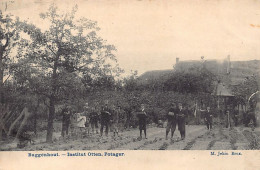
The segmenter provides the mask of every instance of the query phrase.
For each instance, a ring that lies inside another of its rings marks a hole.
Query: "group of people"
[[[185,137],[185,126],[186,122],[185,119],[186,115],[186,111],[183,108],[181,103],[178,104],[178,108],[177,108],[175,103],[172,103],[172,105],[169,110],[167,117],[168,121],[166,129],[166,139],[168,139],[168,135],[171,130],[171,138],[172,140],[176,127],[177,124],[178,126],[178,130],[180,131],[181,139],[184,139]]]
[[[95,129],[98,134],[100,129],[100,135],[103,136],[103,130],[108,137],[109,128],[114,134],[114,136],[118,136],[119,128],[125,128],[126,120],[126,114],[124,110],[120,106],[116,107],[115,106],[109,107],[107,101],[103,107],[102,107],[100,111],[97,110],[93,107],[89,107],[87,102],[84,107],[84,111],[80,113],[72,113],[72,109],[68,106],[63,110],[62,129],[62,136],[68,135],[69,131],[69,127],[74,128],[76,127],[81,128],[89,128],[91,125],[92,133],[94,133]],[[168,123],[166,129],[166,140],[171,129],[171,138],[172,138],[177,125],[181,135],[181,138],[184,139],[185,137],[185,128],[186,120],[185,122],[186,112],[183,108],[181,103],[179,103],[177,108],[175,103],[173,103],[169,110],[169,112],[167,115]],[[147,138],[147,133],[146,129],[147,125],[147,119],[148,115],[144,104],[141,104],[139,109],[136,110],[136,116],[138,120],[139,129],[140,133],[140,140],[143,137],[142,132],[146,140]],[[100,122],[100,128],[98,131],[98,122]]]
[[[76,127],[81,128],[87,127],[89,134],[89,129],[92,128],[92,133],[96,132],[103,136],[103,130],[107,137],[109,130],[113,132],[114,136],[118,136],[119,130],[120,129],[122,130],[126,128],[127,120],[127,113],[119,106],[115,106],[109,107],[108,100],[102,108],[98,110],[94,107],[89,107],[87,102],[84,107],[84,111],[80,113],[72,113],[71,109],[68,105],[63,111],[62,130],[62,136],[68,135],[69,125],[72,129]],[[167,120],[166,133],[166,140],[168,139],[168,135],[171,130],[171,139],[172,139],[177,126],[182,140],[185,139],[185,126],[187,122],[186,120],[188,113],[187,109],[184,109],[182,103],[172,103],[167,112],[166,116]],[[147,138],[147,133],[146,128],[148,115],[144,104],[140,104],[140,109],[135,110],[135,114],[138,121],[139,128],[140,132],[140,139],[142,139],[142,132],[144,132],[144,137]],[[209,106],[207,106],[205,110],[200,110],[201,113],[203,113],[204,122],[208,130],[212,130],[213,119],[214,115]],[[227,108],[226,113],[226,126],[230,128],[230,124],[231,116],[230,109]],[[238,119],[238,112],[234,111],[234,118],[235,125],[237,125]],[[100,122],[100,129],[98,126],[98,122]]]
[[[104,128],[106,137],[108,134],[109,129],[110,129],[114,132],[114,136],[118,136],[119,128],[124,128],[126,123],[126,115],[124,111],[125,110],[122,110],[120,106],[116,107],[109,108],[107,103],[99,110],[95,107],[89,107],[88,103],[85,103],[84,107],[84,111],[79,113],[74,113],[72,108],[69,106],[67,106],[63,109],[62,114],[62,130],[61,134],[64,138],[64,136],[69,134],[69,126],[72,130],[77,128],[82,129],[87,129],[87,133],[89,134],[91,129],[93,134],[96,130],[97,135],[99,132],[98,122],[100,122],[100,135],[102,136],[103,134]]]
[[[177,108],[175,103],[172,103],[172,105],[170,109],[169,110],[167,117],[168,121],[166,129],[166,140],[168,137],[168,135],[171,130],[171,138],[173,138],[173,135],[175,131],[177,125],[180,132],[181,138],[182,139],[186,138],[185,137],[185,118],[187,113],[183,108],[181,103],[179,103],[178,108]],[[227,108],[225,112],[225,121],[224,121],[226,128],[228,128],[234,126],[234,125],[237,126],[238,124],[239,111],[237,109],[233,110],[232,110],[230,106],[227,106]],[[214,112],[211,110],[210,106],[207,106],[206,110],[204,110],[200,109],[200,112],[203,113],[204,121],[206,126],[208,130],[212,130],[213,120],[214,116]],[[254,125],[256,124],[256,123],[253,111],[250,111],[249,109],[248,117],[249,115]]]
[[[212,129],[213,119],[213,118],[218,116],[220,118],[219,122],[224,124],[224,127],[228,128],[232,128],[239,125],[240,119],[238,107],[233,107],[229,105],[227,105],[223,113],[222,111],[222,116],[218,115],[214,115],[209,106],[208,106],[206,110],[199,110],[204,113],[204,117],[205,123],[208,129],[210,130]],[[246,111],[242,111],[243,113],[243,118],[240,120],[243,120],[244,124],[247,126],[251,124],[255,127],[256,125],[256,119],[254,111],[254,107],[250,106],[248,110]]]

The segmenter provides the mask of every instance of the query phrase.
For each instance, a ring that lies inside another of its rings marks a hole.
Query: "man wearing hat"
[[[251,102],[249,104],[248,112],[247,110],[248,125],[249,126],[254,129],[255,126],[256,128],[256,123],[255,108],[255,103]]]
[[[235,107],[233,113],[233,118],[235,126],[238,126],[239,114],[239,112],[238,107]]]
[[[100,121],[101,125],[100,132],[101,137],[103,134],[103,130],[105,126],[105,132],[106,136],[108,136],[109,122],[110,124],[111,115],[111,111],[108,106],[108,101],[106,101],[105,106],[102,108],[101,113]]]
[[[182,106],[182,103],[179,103],[177,111],[177,116],[178,130],[180,131],[181,139],[184,140],[185,138],[185,121],[186,113]]]
[[[225,118],[226,122],[225,120],[226,124],[226,128],[231,128],[232,125],[231,122],[232,124],[231,119],[231,108],[228,104],[227,107],[225,111]]]
[[[119,112],[115,106],[113,104],[112,108],[111,117],[111,122],[112,120],[111,125],[113,132],[115,138],[116,134],[118,137],[119,125]]]
[[[176,121],[177,123],[176,115],[177,111],[175,103],[172,103],[168,113],[167,114],[167,121],[168,119],[166,130],[166,140],[168,139],[168,135],[171,129],[171,140],[173,137],[173,135],[176,128]]]
[[[98,122],[99,116],[97,112],[97,110],[94,106],[93,108],[92,106],[89,118],[90,119],[90,123],[92,131],[92,134],[94,134],[95,129],[97,134],[98,134]]]
[[[71,114],[71,107],[67,105],[66,105],[64,109],[62,111],[62,134],[61,132],[62,137],[65,137],[65,135],[68,135],[68,131],[70,122]]]
[[[206,111],[205,114],[205,120],[208,131],[209,130],[213,129],[212,128],[213,119],[213,115],[212,111],[211,111],[209,106],[208,106]]]
[[[84,109],[82,113],[80,113],[81,116],[85,116],[86,117],[85,126],[85,127],[89,127],[89,121],[86,121],[89,119],[90,115],[90,109],[89,104],[90,103],[86,102],[83,108]]]

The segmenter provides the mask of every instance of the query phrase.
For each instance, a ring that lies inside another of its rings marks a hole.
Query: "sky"
[[[182,1],[178,0],[166,0],[162,1],[156,0],[94,0],[31,0],[1,0],[1,7],[5,1],[9,1],[8,12],[18,16],[23,19],[28,19],[35,24],[44,27],[39,17],[39,13],[46,11],[51,3],[55,2],[61,10],[70,10],[76,3],[79,7],[77,17],[83,16],[90,19],[97,21],[100,28],[99,35],[108,41],[108,43],[116,46],[117,50],[116,54],[120,67],[124,69],[127,74],[132,70],[137,70],[139,75],[150,70],[172,69],[178,56],[181,60],[199,60],[203,55],[206,59],[217,59],[221,60],[230,55],[231,60],[249,60],[260,59],[260,1],[252,0],[188,0]]]

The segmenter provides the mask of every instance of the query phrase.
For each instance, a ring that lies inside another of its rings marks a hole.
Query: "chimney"
[[[179,57],[176,57],[176,65],[179,61]]]
[[[230,55],[228,55],[227,58],[227,74],[230,74],[230,69],[231,65],[230,60]]]

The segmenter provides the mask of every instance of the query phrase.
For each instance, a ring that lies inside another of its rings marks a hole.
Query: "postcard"
[[[0,5],[0,141],[0,169],[6,170],[19,169],[180,169],[258,169],[260,154],[260,38],[260,2],[253,0],[244,1],[174,0],[121,0],[1,0]]]

